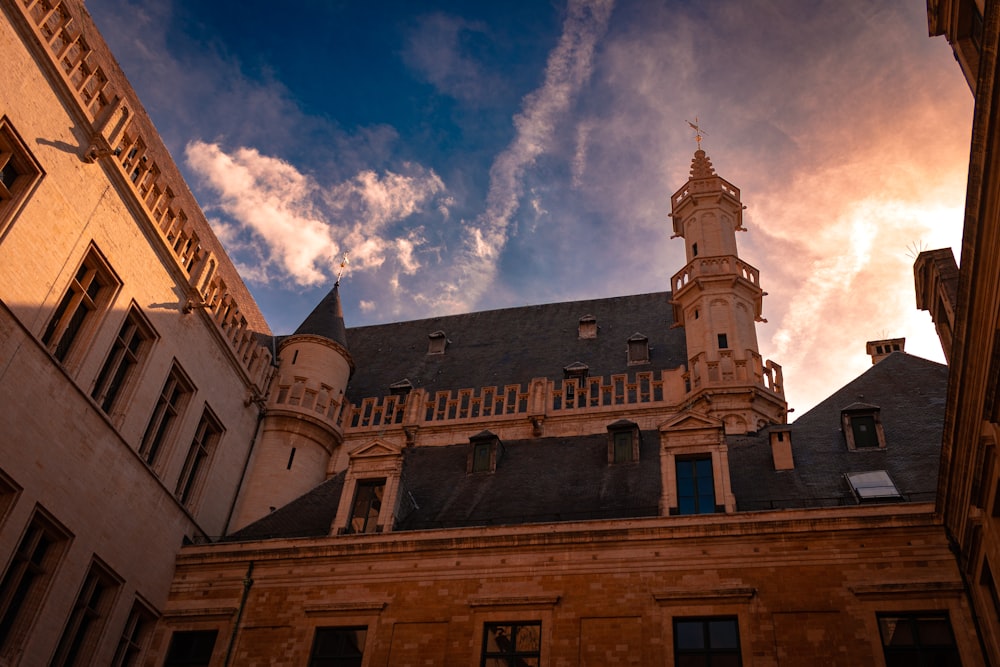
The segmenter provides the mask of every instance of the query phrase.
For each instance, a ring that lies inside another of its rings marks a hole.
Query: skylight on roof
[[[854,492],[860,501],[901,498],[901,495],[885,470],[859,473],[848,473],[846,476]]]

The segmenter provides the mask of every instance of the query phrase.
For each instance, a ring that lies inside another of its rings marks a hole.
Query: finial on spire
[[[695,122],[686,121],[691,129],[695,131],[695,137],[697,145],[697,150],[701,151],[701,140],[708,134],[701,127],[699,123],[699,119],[697,115]]]
[[[337,279],[334,286],[339,286],[342,276],[346,267],[348,263],[349,252],[345,252],[342,260],[339,266],[339,270],[337,274]]]

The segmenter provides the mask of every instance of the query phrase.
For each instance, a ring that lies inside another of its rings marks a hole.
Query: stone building
[[[954,433],[965,412],[954,392],[974,372],[989,378],[962,345],[981,330],[968,322],[969,269],[964,258],[957,288],[946,257],[923,257],[917,267],[918,299],[933,311],[958,377],[943,366],[904,353],[902,338],[868,343],[874,366],[789,425],[780,365],[761,357],[755,336],[764,298],[759,270],[740,257],[741,193],[697,150],[689,178],[671,197],[672,232],[685,243],[686,261],[659,293],[515,308],[356,328],[345,325],[338,284],[290,336],[273,335],[79,0],[0,0],[0,398],[0,665],[643,665],[916,664],[981,665],[996,647],[988,619],[987,549],[996,549],[996,527],[986,518],[996,483]],[[971,486],[977,506],[954,508]]]

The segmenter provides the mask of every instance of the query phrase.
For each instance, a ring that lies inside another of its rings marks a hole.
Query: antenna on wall
[[[920,253],[927,249],[927,245],[922,239],[914,242],[910,242],[906,247],[907,249],[906,256],[915,261]]]

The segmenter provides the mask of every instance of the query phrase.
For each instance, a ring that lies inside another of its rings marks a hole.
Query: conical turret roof
[[[339,280],[334,286],[296,330],[293,335],[314,335],[324,337],[337,343],[347,349],[346,328],[339,293]]]

